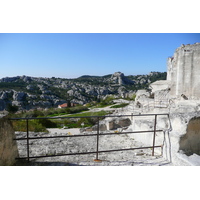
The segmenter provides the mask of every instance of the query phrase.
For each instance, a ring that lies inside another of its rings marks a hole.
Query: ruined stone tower
[[[167,80],[169,84],[170,92],[170,96],[173,98],[180,98],[182,97],[186,99],[193,99],[200,100],[200,43],[196,43],[192,45],[182,45],[181,47],[177,48],[175,52],[173,57],[168,58],[168,65]]]

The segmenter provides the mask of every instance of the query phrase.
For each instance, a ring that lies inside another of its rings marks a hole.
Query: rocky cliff
[[[24,76],[11,77],[7,77],[0,79],[0,111],[7,110],[10,108],[18,108],[21,110],[28,110],[38,108],[45,108],[56,107],[61,104],[65,103],[69,101],[79,104],[84,104],[92,101],[96,101],[104,98],[108,95],[113,95],[120,98],[131,97],[138,89],[147,88],[150,83],[156,80],[162,79],[166,79],[166,73],[152,72],[148,75],[126,76],[122,72],[117,72],[112,75],[100,76],[82,76],[78,78],[74,79],[66,79],[51,77],[53,78],[40,78]]]

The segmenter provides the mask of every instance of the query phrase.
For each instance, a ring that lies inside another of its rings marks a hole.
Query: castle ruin
[[[182,97],[186,99],[193,100],[200,100],[200,81],[199,77],[200,73],[200,43],[196,43],[192,45],[182,45],[181,47],[177,48],[175,52],[173,57],[168,58],[168,62],[167,81],[169,82],[170,94],[171,97],[180,98]]]
[[[154,101],[168,101],[169,105],[171,100],[175,101],[186,100],[200,100],[200,81],[199,77],[200,71],[200,43],[196,43],[192,45],[181,45],[181,47],[177,48],[175,52],[173,57],[169,57],[167,61],[167,80],[157,81],[151,84],[150,87],[154,96]],[[186,103],[193,103],[191,101]]]

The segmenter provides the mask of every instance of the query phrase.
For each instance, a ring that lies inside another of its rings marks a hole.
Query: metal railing
[[[9,120],[25,120],[26,122],[26,137],[13,139],[16,140],[26,140],[27,150],[27,156],[25,157],[18,157],[15,159],[26,159],[29,163],[30,159],[32,159],[49,157],[66,156],[77,155],[92,154],[96,154],[96,159],[95,157],[94,161],[100,161],[99,158],[99,154],[101,153],[105,153],[119,151],[127,151],[139,149],[145,149],[152,148],[152,156],[154,156],[154,149],[157,148],[163,148],[163,145],[155,145],[156,136],[156,132],[161,132],[164,130],[157,130],[157,116],[163,115],[170,116],[167,114],[143,114],[135,115],[131,114],[133,115],[124,115],[112,116],[114,115],[108,116],[109,115],[103,116],[94,116],[74,117],[54,117],[34,118],[13,118]],[[29,134],[29,120],[48,119],[54,120],[57,119],[68,119],[70,118],[97,118],[97,132],[95,135],[94,133],[90,134],[69,135],[52,136],[38,137],[30,137]],[[85,152],[73,153],[66,153],[50,155],[34,156],[30,156],[29,145],[30,147],[30,140],[40,140],[44,139],[61,138],[73,138],[75,137],[96,137],[96,151]],[[144,116],[154,116],[154,123],[153,130],[136,131],[126,132],[106,132],[100,133],[100,119],[108,117],[116,118],[123,117],[131,117],[129,118],[138,117],[142,117]],[[99,150],[99,137],[107,135],[131,134],[136,134],[134,133],[141,133],[139,134],[146,133],[153,133],[153,137],[152,146],[141,147],[118,149]]]

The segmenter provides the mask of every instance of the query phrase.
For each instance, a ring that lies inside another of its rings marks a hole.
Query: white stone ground
[[[101,162],[95,162],[96,154],[74,155],[70,156],[50,157],[45,158],[31,159],[30,165],[36,165],[69,166],[160,166],[173,165],[168,160],[164,159],[161,155],[161,147],[155,151],[155,156],[152,156],[152,150],[150,149],[123,151],[100,153],[98,157]],[[65,138],[51,139],[43,139],[39,141],[34,140],[30,140],[30,156],[50,155],[62,153],[92,152],[96,151],[96,136],[92,136],[90,137]],[[103,150],[116,149],[131,148],[145,146],[141,143],[137,142],[133,139],[124,134],[125,135],[116,135],[100,136],[99,141],[99,151]],[[79,129],[48,129],[50,133],[30,133],[30,137],[44,136],[67,135],[73,135],[84,134],[80,133]],[[18,145],[20,157],[26,156],[26,141],[18,141]],[[17,137],[22,137],[22,133],[16,133]],[[27,133],[23,133],[24,137]]]

